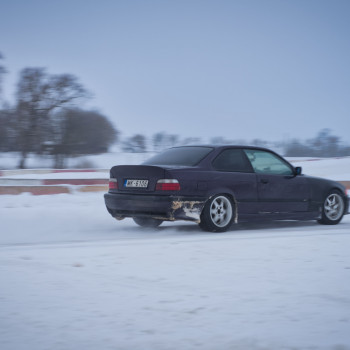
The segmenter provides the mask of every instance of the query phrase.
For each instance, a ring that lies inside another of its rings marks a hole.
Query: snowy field
[[[14,196],[0,196],[0,350],[82,349],[86,350],[107,349],[160,350],[167,349],[244,350],[321,349],[350,350],[350,217],[346,216],[342,223],[334,227],[318,225],[314,222],[283,222],[264,224],[239,224],[224,234],[203,233],[192,223],[167,223],[153,231],[140,228],[129,219],[119,222],[110,217],[104,207],[103,197],[101,192],[40,196],[25,194]]]

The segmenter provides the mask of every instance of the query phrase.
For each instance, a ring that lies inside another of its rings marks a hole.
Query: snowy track
[[[154,231],[138,228],[130,219],[119,222],[112,219],[105,210],[101,193],[43,196],[39,197],[27,195],[1,197],[0,212],[1,227],[0,240],[0,350],[43,349],[249,349],[350,349],[350,255],[350,216],[345,217],[341,224],[333,227],[319,225],[313,222],[288,222],[244,224],[237,225],[229,232],[222,234],[202,233],[194,223],[168,223]]]

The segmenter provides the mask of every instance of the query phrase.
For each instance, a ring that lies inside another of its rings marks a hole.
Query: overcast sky
[[[84,104],[83,108],[96,108],[106,115],[125,136],[141,133],[151,135],[158,131],[179,134],[184,137],[196,136],[208,140],[213,136],[222,136],[226,138],[251,140],[257,138],[276,141],[288,138],[312,138],[321,128],[329,128],[349,144],[350,136],[350,0],[294,0],[186,1],[82,0],[0,0],[0,51],[5,57],[3,63],[9,72],[5,77],[4,87],[6,100],[13,102],[15,86],[20,70],[25,67],[46,67],[49,73],[70,73],[76,75],[82,84],[94,94],[94,99]]]

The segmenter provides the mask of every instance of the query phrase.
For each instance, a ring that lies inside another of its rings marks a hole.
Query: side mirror
[[[297,177],[297,175],[301,175],[302,173],[302,167],[298,167],[300,166],[294,168],[294,173]]]

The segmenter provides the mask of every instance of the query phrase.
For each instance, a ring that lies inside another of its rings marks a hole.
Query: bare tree
[[[298,156],[327,157],[346,156],[350,156],[350,149],[349,145],[342,145],[341,139],[337,136],[333,135],[332,134],[330,129],[322,129],[317,135],[317,136],[305,142],[300,141],[295,139],[285,144],[285,152],[284,152],[286,156]]]
[[[201,143],[201,138],[197,137],[188,137],[184,139],[183,140],[181,143],[183,145],[196,145]]]
[[[2,81],[3,75],[7,72],[4,66],[0,64],[0,100],[1,102],[2,92]],[[4,59],[3,58],[3,56],[0,51],[0,60]]]
[[[123,151],[127,152],[136,153],[146,152],[147,147],[146,142],[146,138],[145,136],[140,134],[133,135],[135,136],[130,137],[124,141],[122,147]]]
[[[316,156],[323,157],[330,157],[334,156],[339,155],[340,138],[331,134],[331,130],[329,129],[322,129],[317,135],[314,139],[309,140],[309,143],[308,141],[310,147],[313,151]]]
[[[10,116],[10,112],[6,110],[0,110],[0,150],[1,152],[10,150],[11,136],[10,131],[11,133],[10,126],[11,119]]]
[[[17,123],[18,128],[17,138],[21,156],[19,168],[24,168],[27,155],[31,152],[40,153],[42,144],[48,141],[51,135],[52,123],[51,117],[54,112],[67,106],[71,106],[74,101],[80,98],[87,97],[87,92],[84,87],[80,84],[75,76],[66,74],[58,75],[50,75],[42,68],[24,68],[20,74],[20,78],[17,89]]]
[[[232,143],[231,140],[229,140],[221,136],[215,136],[210,139],[210,141],[212,144],[221,145],[228,144]]]
[[[264,140],[259,139],[255,139],[251,141],[252,145],[259,147],[268,147],[268,142]]]
[[[179,136],[174,134],[168,134],[164,132],[159,132],[155,134],[154,134],[152,138],[153,148],[156,152],[158,152],[164,149],[176,146],[179,142]]]
[[[107,152],[110,145],[117,141],[118,132],[107,118],[99,112],[93,111],[86,111],[78,109],[68,109],[56,114],[53,118],[55,122],[53,132],[54,130],[52,141],[45,143],[44,148],[49,153],[54,155],[55,164],[54,165],[55,168],[63,168],[65,164],[65,160],[69,157],[80,155],[95,154]]]
[[[153,147],[156,152],[157,152],[163,149],[163,144],[164,132],[159,132],[155,134],[154,134],[152,138]]]

